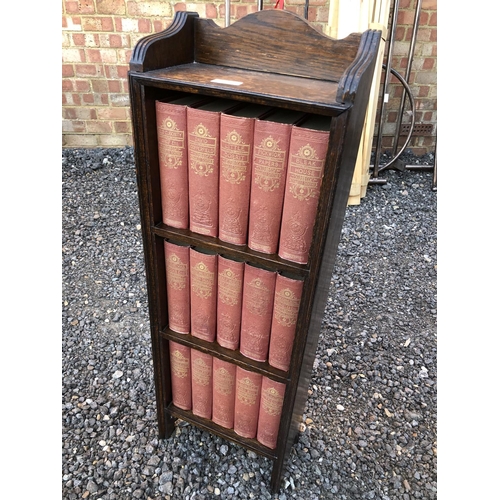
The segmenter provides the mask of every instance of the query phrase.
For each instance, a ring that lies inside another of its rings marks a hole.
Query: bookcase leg
[[[278,462],[274,464],[271,477],[271,481],[270,486],[271,490],[271,494],[278,494],[280,489],[281,481],[281,476],[282,464]]]

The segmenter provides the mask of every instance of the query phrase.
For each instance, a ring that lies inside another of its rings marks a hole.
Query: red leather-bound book
[[[269,254],[277,253],[284,192],[291,130],[292,124],[300,120],[305,114],[289,110],[280,110],[262,119],[256,119],[254,129],[254,144],[252,162],[252,180],[250,196],[248,238],[248,248]]]
[[[175,332],[188,334],[190,331],[190,287],[189,264],[189,255],[190,247],[172,243],[173,242],[164,241],[167,291],[167,299],[169,328]]]
[[[292,128],[289,157],[281,226],[279,249],[278,254],[284,259],[303,264],[307,263],[313,232],[328,145],[331,118],[324,116],[315,116],[301,124]]]
[[[169,346],[170,366],[171,378],[172,400],[174,405],[185,410],[192,410],[191,371],[191,349],[188,347],[169,340]]]
[[[157,100],[155,104],[156,108],[156,118],[160,176],[162,219],[165,224],[177,228],[187,229],[189,225],[188,196],[188,180],[186,120],[186,110],[188,106],[192,106],[202,102],[200,96],[193,95],[174,100],[166,101]]]
[[[295,339],[297,318],[300,304],[303,286],[303,280],[294,279],[278,274],[276,281],[274,299],[273,316],[271,329],[268,362],[272,366],[288,372],[294,340]]]
[[[255,438],[257,431],[262,375],[248,371],[237,366],[236,371],[236,389],[235,402],[234,425],[234,431],[239,435],[246,438]]]
[[[220,240],[238,245],[243,245],[247,243],[248,216],[250,194],[253,144],[254,134],[254,123],[256,118],[270,112],[272,107],[258,105],[248,105],[235,111],[221,114],[220,121],[220,166],[219,189],[219,232],[218,236]]]
[[[226,99],[218,99],[195,108],[187,107],[188,155],[189,209],[190,224],[189,229],[194,232],[214,237],[218,237],[218,209],[219,187],[219,159],[220,119],[221,113],[240,106],[234,101]]]
[[[236,383],[236,365],[219,359],[215,357],[213,359],[213,399],[212,418],[213,422],[226,428],[232,429],[234,424],[235,385]]]
[[[190,286],[191,326],[191,334],[195,337],[211,342],[215,341],[216,337],[217,301],[217,254],[206,253],[190,247]]]
[[[220,345],[229,349],[236,350],[239,345],[241,320],[243,280],[245,263],[226,258],[219,254],[218,259],[217,302],[217,341]]]
[[[191,372],[192,394],[192,410],[193,414],[210,420],[212,416],[212,397],[213,359],[210,354],[200,352],[195,349],[191,349]]]
[[[273,308],[275,284],[276,280],[276,272],[271,271],[253,266],[249,264],[245,264],[243,287],[242,310],[240,345],[240,352],[245,356],[254,360],[263,362],[267,360]]]
[[[257,436],[257,440],[262,444],[272,449],[276,449],[280,422],[285,392],[285,384],[277,382],[263,376],[262,381],[260,403]]]

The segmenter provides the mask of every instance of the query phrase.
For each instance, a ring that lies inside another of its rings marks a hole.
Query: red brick
[[[97,65],[93,64],[76,64],[75,67],[75,72],[77,76],[97,76],[99,75],[99,71]]]
[[[432,70],[434,67],[435,63],[435,59],[433,58],[427,58],[425,59],[424,59],[422,67],[423,70]]]
[[[105,93],[109,92],[108,81],[103,79],[93,79],[92,82],[92,91],[95,93]]]
[[[64,119],[73,120],[77,118],[76,113],[76,109],[74,108],[63,108],[62,111],[62,116]]]
[[[78,0],[79,7],[79,12],[83,14],[94,14],[95,12],[93,0]]]
[[[74,14],[79,13],[79,6],[77,1],[66,1],[64,7],[65,5],[65,13],[70,14]]]
[[[62,91],[65,92],[71,92],[74,90],[73,85],[73,81],[68,79],[63,79],[62,82]]]
[[[108,108],[101,108],[97,110],[97,115],[99,120],[108,120],[112,121],[119,120],[125,120],[129,119],[129,110],[124,107],[112,107]]]
[[[81,96],[78,94],[71,94],[71,102],[75,105],[80,105],[82,101],[81,100]]]
[[[423,97],[427,97],[429,93],[429,89],[430,87],[426,85],[419,86],[418,97],[422,98]]]
[[[72,36],[72,41],[74,46],[84,46],[86,45],[85,34],[81,33],[73,33]]]
[[[114,124],[114,128],[116,133],[131,133],[131,123],[127,121],[128,122],[115,122]]]
[[[436,10],[437,8],[437,0],[423,0],[421,6],[422,9],[425,10]]]
[[[112,32],[114,31],[113,20],[111,17],[84,17],[83,19],[82,26],[85,31],[105,31]]]
[[[109,92],[114,93],[118,93],[122,92],[121,86],[121,82],[117,80],[108,80],[107,82],[108,84]]]
[[[114,34],[110,34],[109,37],[109,41],[110,47],[112,47],[117,48],[122,47],[122,39],[121,35]]]
[[[407,27],[397,26],[396,28],[396,32],[394,38],[394,40],[399,41],[406,41],[406,35]],[[386,53],[388,50],[388,44],[386,44],[385,49]]]
[[[428,24],[430,26],[437,26],[437,13],[435,12],[431,14],[430,17]]]
[[[138,20],[138,24],[139,32],[142,33],[151,33],[151,21],[148,19],[140,19]]]
[[[397,21],[397,25],[413,25],[414,23],[414,12],[407,10],[398,10]]]
[[[62,16],[62,28],[66,28],[68,27],[67,18],[64,16]]]
[[[211,4],[206,4],[206,17],[210,19],[214,19],[218,17],[218,12],[216,7],[214,4],[210,3]]]
[[[430,41],[435,42],[437,42],[437,29],[432,29],[431,32]]]
[[[63,64],[62,67],[62,76],[65,77],[73,77],[74,75],[74,70],[73,65],[69,64]]]
[[[88,62],[97,63],[102,62],[101,53],[99,49],[88,49],[86,50],[88,61]]]
[[[176,12],[179,11],[186,11],[186,4],[183,2],[179,2],[174,5],[174,9]]]
[[[429,18],[429,14],[427,12],[423,11],[420,12],[419,21],[419,27],[428,25]]]
[[[83,101],[83,103],[88,104],[94,104],[94,94],[84,94],[82,95]]]
[[[87,131],[90,133],[104,134],[108,133],[112,133],[112,123],[110,122],[95,121],[91,121],[87,122]]]
[[[89,92],[90,90],[90,84],[88,80],[75,80],[74,85],[75,83],[75,90],[78,92]]]

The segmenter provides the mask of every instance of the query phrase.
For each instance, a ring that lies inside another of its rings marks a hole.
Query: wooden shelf
[[[159,436],[164,439],[172,434],[176,417],[273,460],[270,488],[272,493],[279,493],[284,465],[298,436],[326,303],[365,117],[381,32],[369,30],[336,40],[324,35],[298,15],[278,9],[268,9],[248,15],[224,29],[192,12],[177,12],[168,29],[139,40],[130,59],[129,83],[138,188],[147,282]],[[179,97],[186,93],[278,107],[331,117],[330,134],[308,264],[299,264],[249,249],[246,245],[238,246],[186,230],[167,227],[162,221],[159,160],[155,102],[162,99]],[[248,263],[304,281],[298,314],[289,371],[285,372],[245,357],[238,351],[170,330],[168,326],[167,294],[164,244],[166,240]],[[271,450],[254,439],[245,439],[231,430],[176,407],[172,404],[169,341],[174,341],[284,384],[286,388],[279,428],[277,449]]]
[[[291,380],[287,373],[273,367],[266,362],[261,362],[250,359],[243,355],[237,350],[226,349],[215,342],[208,342],[188,334],[180,334],[167,328],[162,330],[161,335],[167,339],[212,355],[224,361],[229,361],[246,370],[253,371],[265,376],[280,383],[287,383]]]
[[[202,249],[218,253],[237,260],[244,261],[266,268],[287,272],[299,279],[307,277],[309,273],[308,269],[308,265],[295,263],[281,258],[276,254],[266,254],[250,249],[245,245],[239,246],[224,242],[216,238],[198,234],[187,230],[172,228],[167,227],[164,223],[159,223],[153,227],[154,234],[163,238],[176,242],[198,247]]]
[[[166,408],[166,412],[174,417],[181,419],[198,427],[201,429],[219,436],[241,446],[242,445],[246,448],[254,452],[272,460],[276,460],[278,457],[277,452],[263,445],[256,440],[245,438],[237,434],[231,429],[224,428],[210,420],[194,415],[191,411],[187,411],[179,408],[170,403]]]

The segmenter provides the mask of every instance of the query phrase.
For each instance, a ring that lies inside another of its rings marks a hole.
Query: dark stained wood
[[[361,34],[352,34],[342,40],[335,40],[323,34],[298,15],[280,10],[265,10],[248,15],[225,28],[220,28],[213,20],[200,19],[195,28],[195,62],[246,69],[276,74],[300,76],[306,78],[339,82],[343,74],[356,57]]]
[[[230,361],[246,370],[253,371],[270,378],[278,382],[287,383],[290,379],[287,373],[271,366],[266,362],[258,362],[244,356],[237,350],[232,350],[225,348],[214,342],[208,342],[188,334],[181,334],[166,328],[161,332],[164,338],[174,341],[186,346],[190,347],[219,358],[224,361]]]
[[[298,435],[314,360],[360,140],[381,32],[369,30],[362,34],[353,34],[342,40],[334,40],[321,34],[306,21],[291,12],[272,9],[249,15],[226,28],[219,28],[213,21],[201,19],[194,13],[177,13],[171,26],[164,31],[144,38],[136,45],[130,65],[129,79],[136,165],[147,281],[159,432],[161,438],[173,432],[175,419],[180,418],[269,458],[274,462],[270,484],[272,493],[279,492],[283,468]],[[155,100],[179,96],[186,92],[305,111],[332,117],[329,145],[308,264],[298,264],[281,259],[278,255],[268,255],[185,230],[171,228],[162,223],[156,127]],[[216,253],[304,280],[304,284],[290,368],[287,373],[263,363],[250,360],[239,353],[188,335],[179,334],[169,329],[163,244],[165,240],[186,244],[204,251]],[[207,420],[172,406],[168,340],[175,341],[286,384],[284,403],[276,450],[270,450],[255,440],[248,440]],[[216,79],[242,81],[241,86],[211,81]]]

